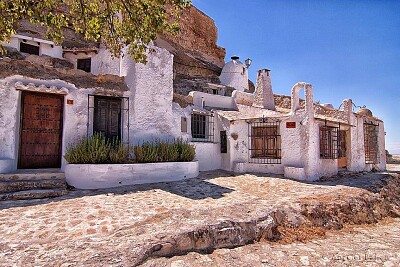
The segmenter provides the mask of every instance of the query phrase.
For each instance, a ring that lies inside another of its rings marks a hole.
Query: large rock
[[[170,53],[174,54],[174,86],[175,92],[179,92],[178,88],[187,86],[187,80],[201,79],[205,82],[219,83],[219,76],[225,63],[224,60],[226,53],[225,49],[217,45],[218,30],[213,19],[212,19],[193,6],[184,11],[180,20],[180,32],[177,36],[167,35],[160,35],[154,43],[158,46],[167,49]],[[193,91],[197,89],[193,87]]]

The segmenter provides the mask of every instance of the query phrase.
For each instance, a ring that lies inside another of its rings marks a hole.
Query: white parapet
[[[304,168],[294,167],[284,167],[284,176],[287,178],[289,178],[297,180],[306,180],[306,177]]]
[[[16,161],[12,159],[0,159],[0,173],[8,173],[16,170]]]
[[[197,177],[199,174],[199,165],[197,161],[190,162],[173,162],[157,163],[135,164],[67,164],[65,170],[65,175],[67,183],[72,186],[79,189],[93,189],[110,188],[127,185],[177,181]]]

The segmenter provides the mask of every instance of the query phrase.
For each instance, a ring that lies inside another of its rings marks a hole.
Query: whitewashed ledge
[[[129,185],[164,182],[177,181],[197,177],[199,174],[199,165],[198,161],[193,161],[191,162],[176,162],[154,163],[132,164],[67,164],[65,170],[65,175],[67,183],[72,186],[79,189],[95,189],[110,188]]]

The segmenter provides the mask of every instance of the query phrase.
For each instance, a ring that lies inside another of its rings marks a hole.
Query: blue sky
[[[374,115],[384,120],[386,133],[386,146],[391,153],[400,154],[400,1],[369,0],[306,1],[300,0],[290,1],[248,0],[193,0],[194,5],[214,19],[219,31],[218,44],[227,50],[226,62],[232,54],[238,54],[243,60],[249,56],[253,61],[250,70],[250,79],[255,82],[256,70],[264,68],[270,68],[274,93],[289,95],[291,87],[298,81],[305,81],[314,85],[314,100],[323,103],[332,103],[337,109],[344,98],[351,98],[357,106],[365,105],[373,111]]]

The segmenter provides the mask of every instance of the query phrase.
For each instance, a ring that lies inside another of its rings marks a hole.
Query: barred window
[[[325,159],[338,159],[338,134],[339,130],[338,127],[325,126],[321,126],[320,129],[320,158]]]
[[[192,141],[197,142],[214,142],[214,117],[212,113],[208,114],[192,113],[191,116],[191,127]]]
[[[92,95],[88,95],[88,111],[87,134],[89,136],[95,133],[102,133],[106,138],[119,140],[125,143],[129,143],[129,98],[125,97],[115,97]]]
[[[280,132],[279,128],[280,124],[279,122],[266,122],[263,120],[259,122],[253,122],[249,123],[249,140],[250,144],[249,149],[249,163],[268,164],[281,164],[281,139]]]
[[[370,164],[376,164],[378,161],[378,126],[380,125],[376,125],[372,123],[364,123],[364,137],[365,157],[365,163]]]

